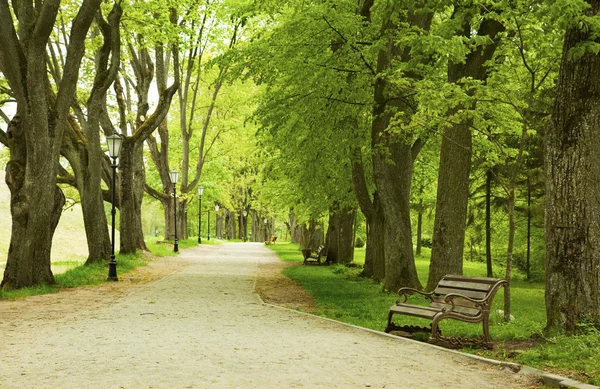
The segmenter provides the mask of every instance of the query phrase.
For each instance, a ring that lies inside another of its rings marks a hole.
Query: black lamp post
[[[178,180],[178,172],[175,170],[171,170],[173,171],[169,172],[170,179],[173,185],[174,210],[174,231],[175,235],[174,242],[174,252],[178,252],[178,246],[177,223],[177,211],[176,188],[176,184]]]
[[[247,210],[244,210],[243,213],[243,226],[244,242],[248,241],[247,240],[247,214],[248,214]]]
[[[210,206],[207,210],[207,240],[210,240]]]
[[[218,238],[217,233],[217,224],[218,212],[220,207],[219,204],[215,204],[215,239],[217,239]]]
[[[202,185],[199,185],[198,188],[199,203],[198,220],[198,244],[201,244],[201,208],[203,189],[204,189]]]
[[[109,264],[108,281],[118,281],[115,256],[115,203],[116,169],[118,166],[117,160],[120,154],[123,139],[118,134],[114,134],[107,137],[107,140],[109,155],[112,160],[111,168],[113,169],[112,180],[112,210],[111,208],[112,221],[111,254]]]

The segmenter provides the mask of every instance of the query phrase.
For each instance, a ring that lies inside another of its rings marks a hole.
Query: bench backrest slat
[[[459,294],[473,299],[482,300],[488,299],[496,292],[499,279],[476,277],[471,277],[452,275],[447,275],[440,281],[434,291],[433,301],[429,306],[440,309],[445,308],[450,308],[451,304],[445,303],[444,299],[447,294]],[[481,310],[475,303],[456,297],[453,301],[455,305],[454,311],[460,312],[469,315],[475,315],[479,314]]]
[[[477,282],[457,281],[450,281],[442,279],[439,283],[437,287],[444,287],[461,290],[468,290],[479,291],[484,293],[488,293],[493,287],[493,285],[482,283]]]
[[[434,294],[439,295],[446,295],[452,293],[458,293],[474,299],[485,299],[488,294],[489,293],[475,290],[467,290],[463,289],[451,288],[442,287],[438,286],[435,290]]]

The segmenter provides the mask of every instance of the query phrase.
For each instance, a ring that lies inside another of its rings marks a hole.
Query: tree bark
[[[384,287],[388,290],[396,290],[402,286],[421,289],[414,261],[410,214],[410,190],[414,160],[423,144],[419,141],[411,144],[390,130],[390,124],[394,118],[403,117],[400,121],[408,122],[416,107],[416,103],[409,88],[396,88],[384,74],[390,70],[394,62],[399,61],[406,63],[411,59],[410,49],[397,44],[398,24],[403,23],[428,32],[433,14],[422,9],[410,11],[404,16],[397,14],[397,10],[390,6],[381,29],[387,39],[386,46],[379,51],[377,61],[377,77],[374,88],[374,101],[371,137],[372,145],[374,178],[385,214],[384,222],[385,260],[385,272]],[[419,79],[418,74],[408,71],[403,75],[406,81]]]
[[[54,231],[59,219],[64,199],[62,192],[56,185],[60,151],[70,105],[74,98],[81,60],[85,52],[85,38],[100,4],[100,0],[84,0],[73,22],[68,44],[63,76],[56,88],[56,97],[50,93],[46,56],[46,49],[61,3],[56,0],[35,3],[27,2],[13,2],[16,8],[11,11],[7,1],[3,0],[0,5],[0,71],[8,82],[17,102],[17,114],[11,122],[7,135],[11,153],[6,175],[6,181],[11,192],[12,234],[4,277],[0,287],[4,289],[18,288],[54,282],[50,266],[50,255]],[[19,25],[18,35],[13,27]]]
[[[119,4],[115,3],[108,17],[108,23],[103,19],[100,13],[95,17],[104,38],[104,44],[96,54],[96,71],[93,88],[87,104],[88,117],[84,127],[87,149],[81,164],[84,168],[82,184],[79,189],[89,254],[85,264],[89,264],[108,260],[111,254],[111,244],[106,216],[104,209],[104,201],[101,186],[103,172],[102,168],[104,157],[100,143],[100,123],[102,112],[106,107],[106,92],[116,78],[120,63],[120,30],[119,25],[122,14],[122,10]],[[109,54],[113,54],[109,62]]]
[[[119,159],[119,170],[121,171],[120,216],[120,253],[135,253],[138,249],[146,251],[148,250],[145,244],[141,218],[141,207],[143,196],[143,184],[145,181],[145,172],[143,168],[143,148],[141,143],[137,143],[131,137],[125,137],[122,144],[121,155]]]
[[[377,192],[373,193],[373,201],[370,196],[365,176],[364,166],[362,153],[360,149],[355,147],[351,151],[352,175],[352,181],[355,195],[360,208],[365,217],[367,224],[365,262],[362,274],[367,277],[371,277],[376,281],[381,281],[385,276],[385,258],[384,228],[383,230],[384,217]]]
[[[574,23],[567,30],[565,35],[554,110],[551,124],[546,135],[545,151],[546,159],[546,295],[547,331],[551,333],[562,329],[568,334],[574,334],[581,323],[593,323],[600,326],[600,210],[598,205],[600,201],[600,166],[598,162],[598,151],[600,147],[600,57],[590,51],[575,56],[570,50],[594,39],[592,29],[585,29]],[[600,0],[589,0],[590,8],[584,12],[589,16],[596,16],[600,8]]]
[[[472,142],[471,131],[472,119],[464,118],[462,122],[454,124],[444,129],[441,147],[436,208],[432,241],[432,253],[426,290],[433,290],[442,278],[447,274],[463,274],[463,256],[469,188],[469,177],[471,165]],[[499,42],[498,33],[504,30],[503,25],[491,18],[487,18],[482,21],[477,33],[480,36],[489,36],[493,43],[479,46],[468,54],[464,62],[455,63],[450,62],[448,66],[448,82],[460,84],[465,77],[483,81],[487,76],[485,64],[492,57]],[[474,14],[457,6],[455,13],[461,20],[461,34],[467,38],[471,37],[472,32],[471,19]],[[475,108],[458,104],[449,115],[453,115],[462,110]]]
[[[493,273],[492,263],[491,246],[491,191],[492,171],[488,169],[486,176],[486,196],[485,221],[486,225],[485,229],[486,239],[486,259],[487,277],[492,277]]]

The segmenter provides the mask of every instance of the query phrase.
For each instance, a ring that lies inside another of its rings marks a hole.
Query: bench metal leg
[[[393,311],[389,311],[388,314],[387,325],[384,331],[387,333],[389,333],[394,330],[395,327],[392,321]]]

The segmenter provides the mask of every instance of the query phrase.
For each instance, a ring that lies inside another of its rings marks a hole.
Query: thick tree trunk
[[[326,235],[327,257],[327,262],[334,263],[342,263],[346,264],[352,262],[354,258],[353,235],[354,220],[356,209],[343,208],[336,211],[330,215],[328,231]]]
[[[0,285],[1,289],[12,289],[26,287],[38,284],[54,284],[54,279],[51,269],[51,263],[50,258],[53,234],[60,218],[65,199],[61,190],[56,186],[52,184],[56,176],[52,163],[45,165],[41,164],[30,156],[31,147],[26,147],[24,138],[25,134],[20,117],[18,116],[9,124],[8,135],[11,157],[6,169],[6,182],[11,192],[11,207],[12,223],[11,238],[3,281]]]
[[[327,262],[332,263],[338,263],[338,258],[339,236],[338,232],[339,220],[339,211],[337,212],[330,213],[329,218],[328,229],[326,233],[326,245],[328,249],[327,252]]]
[[[385,214],[383,226],[383,236],[385,244],[385,270],[384,287],[388,290],[395,290],[403,286],[421,289],[416,270],[413,253],[410,214],[410,188],[412,176],[413,159],[411,150],[411,146],[401,143],[391,143],[380,140],[377,143],[385,148],[374,147],[380,150],[374,154],[374,159],[373,163],[377,188]],[[381,120],[385,113],[377,114],[373,124],[374,131],[381,134],[380,137],[386,137],[387,121]],[[384,148],[388,150],[391,161],[388,161],[388,153],[383,153]]]
[[[145,244],[141,219],[141,207],[145,177],[143,166],[143,150],[142,143],[137,144],[130,138],[124,138],[122,146],[121,155],[119,159],[119,169],[121,172],[121,185],[120,202],[121,206],[120,213],[120,253],[134,253],[138,250],[148,250]]]
[[[300,244],[301,242],[301,234],[299,234],[298,223],[297,225],[297,220],[293,211],[290,211],[289,216],[289,223],[288,225],[290,233],[290,239],[292,243],[296,243]]]
[[[53,236],[64,202],[64,196],[56,184],[56,174],[68,112],[75,95],[81,60],[85,52],[84,42],[94,17],[100,5],[100,0],[83,0],[73,21],[65,58],[62,78],[56,85],[55,95],[50,91],[46,58],[46,49],[60,6],[59,2],[22,3],[14,1],[12,11],[7,1],[0,2],[0,71],[7,82],[17,103],[17,115],[10,124],[7,136],[11,154],[5,180],[11,191],[12,232],[4,278],[0,287],[7,289],[54,282],[50,266],[50,254]]]
[[[546,305],[548,331],[564,330],[569,334],[575,333],[579,323],[590,322],[600,325],[600,208],[600,166],[597,161],[600,143],[600,56],[590,51],[580,56],[572,56],[571,50],[592,39],[593,29],[579,29],[579,25],[575,24],[566,31],[552,123],[546,135],[545,153],[546,157]],[[597,15],[600,8],[600,0],[589,0],[590,8],[585,12],[589,16]]]
[[[227,213],[226,227],[226,231],[227,239],[236,239],[237,237],[237,224],[236,222],[237,216],[235,213],[228,210]]]
[[[76,139],[76,133],[80,130],[76,127],[69,130],[64,139],[61,153],[69,162],[74,174],[76,187],[80,195],[82,210],[89,255],[85,264],[108,260],[111,254],[111,245],[104,205],[104,200],[99,181],[103,173],[104,160],[100,154],[100,160],[92,166],[87,163],[97,157],[88,157],[88,146]],[[89,168],[96,171],[88,172]],[[72,126],[77,124],[72,122]],[[78,136],[83,136],[80,132]],[[98,152],[100,147],[98,143]]]
[[[413,90],[398,88],[384,74],[390,71],[396,62],[408,63],[412,59],[409,48],[399,46],[396,39],[400,33],[399,25],[405,23],[425,31],[429,30],[433,14],[422,9],[424,3],[418,5],[419,10],[415,9],[404,15],[397,14],[397,9],[389,5],[381,30],[389,37],[386,46],[379,51],[377,59],[377,77],[374,87],[373,121],[371,134],[374,178],[385,214],[384,222],[385,260],[385,272],[384,287],[388,290],[396,290],[402,286],[421,289],[414,261],[410,214],[410,192],[413,164],[422,144],[417,140],[413,145],[409,144],[410,136],[399,136],[389,128],[393,119],[408,123],[417,101],[410,97],[397,98],[400,96],[412,96]],[[405,82],[418,79],[418,74],[410,72],[403,73]]]
[[[438,180],[436,208],[432,241],[432,251],[426,290],[433,290],[441,279],[447,274],[454,274],[461,275],[463,271],[463,255],[469,188],[469,177],[471,162],[471,150],[472,144],[470,128],[470,123],[455,124],[445,130],[442,140]]]
[[[441,149],[436,209],[432,242],[432,252],[428,280],[426,289],[432,291],[445,274],[462,274],[463,268],[463,259],[464,241],[469,193],[469,177],[471,165],[471,154],[472,142],[471,131],[472,119],[466,118],[459,123],[454,124],[444,130]],[[491,18],[483,20],[477,32],[478,36],[488,36],[492,39],[492,43],[485,45],[481,45],[467,55],[464,62],[456,63],[450,62],[448,66],[448,82],[459,84],[466,77],[478,80],[484,80],[487,76],[485,65],[487,61],[491,59],[499,42],[498,33],[504,29],[503,25]],[[471,24],[472,10],[457,8],[454,16],[461,24],[461,34],[466,37],[470,37],[473,32]],[[475,109],[460,104],[451,111],[451,116],[464,109]]]
[[[109,260],[111,253],[111,244],[106,216],[104,209],[104,201],[101,189],[103,155],[100,143],[100,132],[98,116],[102,108],[99,101],[88,105],[88,111],[89,115],[85,133],[88,149],[79,156],[85,171],[79,172],[81,185],[78,185],[80,195],[89,255],[85,264],[89,264]]]

